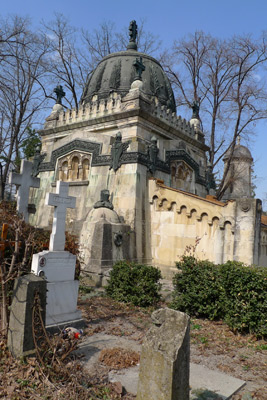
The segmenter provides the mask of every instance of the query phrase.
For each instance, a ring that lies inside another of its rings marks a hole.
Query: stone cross
[[[139,58],[141,59],[136,58],[136,60],[133,64],[136,69],[136,75],[135,80],[142,80],[142,72],[145,71],[145,67],[142,61],[142,57]]]
[[[64,251],[65,243],[65,228],[66,212],[67,208],[75,208],[76,202],[76,198],[68,195],[69,183],[61,181],[57,181],[56,189],[56,193],[47,193],[46,198],[45,205],[55,206],[53,221],[52,233],[50,237],[49,250],[52,251]]]
[[[62,98],[65,97],[65,93],[62,86],[60,85],[58,85],[54,90],[55,95],[56,93],[57,99],[56,104],[60,104],[61,106],[62,102]]]
[[[20,174],[12,172],[9,177],[9,183],[12,184],[18,185],[19,187],[17,194],[17,211],[23,215],[25,221],[28,222],[29,216],[28,206],[29,196],[30,187],[39,188],[40,186],[40,179],[32,176],[32,169],[33,165],[30,161],[22,160],[20,170]]]

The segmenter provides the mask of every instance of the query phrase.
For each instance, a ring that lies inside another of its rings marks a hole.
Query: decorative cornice
[[[46,171],[55,171],[57,159],[75,150],[87,152],[92,154],[92,167],[99,166],[110,166],[111,162],[111,155],[106,154],[102,155],[100,154],[102,145],[99,143],[84,141],[76,139],[60,147],[52,152],[50,162],[44,162],[40,164],[39,172]],[[195,172],[196,182],[202,185],[206,184],[205,178],[200,175],[198,163],[183,149],[171,151],[166,151],[166,162],[158,158],[156,160],[155,169],[166,173],[170,174],[170,165],[172,161],[185,161]],[[150,164],[149,155],[141,152],[123,152],[120,160],[121,164],[127,164],[136,163],[141,164],[149,168]]]

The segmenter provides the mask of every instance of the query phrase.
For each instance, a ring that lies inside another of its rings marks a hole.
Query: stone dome
[[[92,222],[105,221],[111,223],[120,223],[120,221],[118,215],[115,211],[104,207],[99,207],[101,208],[93,208],[90,212],[88,218],[88,222]]]
[[[253,159],[250,150],[245,146],[238,144],[235,148],[233,153],[233,157],[231,158],[243,159],[247,159],[253,161]],[[228,150],[223,159],[224,161],[228,159],[230,154],[230,150]]]
[[[157,60],[150,56],[132,49],[128,50],[111,54],[103,58],[89,78],[85,86],[80,102],[83,104],[90,102],[94,95],[98,95],[98,99],[108,99],[110,93],[115,92],[119,94],[123,97],[129,92],[132,83],[136,77],[136,69],[133,64],[142,57],[142,62],[146,69],[142,73],[143,86],[142,90],[148,97],[157,97],[159,104],[166,106],[174,112],[176,112],[176,106],[173,91],[170,83],[165,73]]]

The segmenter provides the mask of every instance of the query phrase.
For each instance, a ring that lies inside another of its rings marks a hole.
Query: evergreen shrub
[[[207,318],[211,320],[218,319],[223,319],[229,326],[233,330],[242,333],[253,333],[260,337],[267,337],[267,268],[255,267],[248,267],[241,263],[229,261],[221,265],[215,265],[208,261],[199,261],[192,257],[183,257],[181,261],[177,263],[178,271],[173,280],[174,285],[173,300],[170,307],[187,313],[192,316]]]
[[[161,285],[159,281],[161,278],[161,274],[160,270],[154,267],[125,261],[120,261],[113,266],[108,283],[106,287],[106,293],[115,300],[122,302],[130,303],[136,306],[145,307],[155,305],[159,302],[161,297],[160,294]]]

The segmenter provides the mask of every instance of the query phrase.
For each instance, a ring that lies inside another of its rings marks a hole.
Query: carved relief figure
[[[128,142],[124,143],[122,143],[122,136],[120,132],[119,132],[116,134],[115,141],[112,146],[111,151],[111,162],[110,169],[113,169],[115,172],[120,168],[121,164],[121,157],[123,153],[124,152],[125,152],[129,145],[129,143]]]
[[[173,161],[171,164],[171,185],[173,188],[180,189],[187,191],[190,191],[190,188],[193,177],[193,171],[187,164],[182,161]]]
[[[156,163],[158,155],[159,150],[157,146],[157,139],[153,136],[151,139],[151,143],[148,147],[147,154],[148,152],[149,162],[149,171],[153,174],[155,173],[156,167]]]

